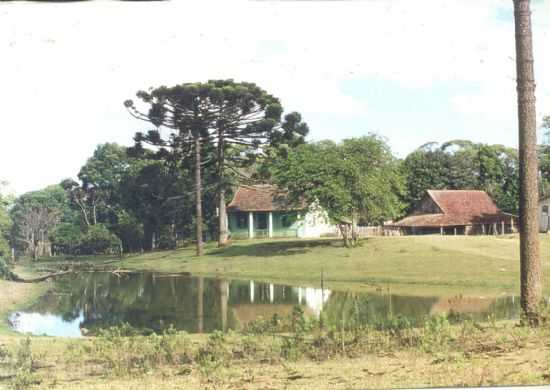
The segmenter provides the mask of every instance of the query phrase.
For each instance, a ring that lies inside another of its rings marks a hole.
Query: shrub
[[[102,224],[96,224],[98,225],[89,226],[87,231],[82,238],[80,245],[80,252],[83,254],[104,254],[117,253],[121,243],[118,237],[110,232],[106,226]]]
[[[190,359],[187,354],[188,344],[186,332],[177,332],[171,327],[160,335],[154,333],[148,336],[140,336],[137,331],[128,324],[117,326],[99,331],[98,335],[91,343],[85,352],[89,353],[95,358],[103,363],[112,375],[121,376],[148,372],[164,364],[173,365],[184,363],[188,363]],[[79,352],[72,349],[71,353]]]
[[[444,314],[430,317],[425,321],[422,334],[421,341],[422,348],[427,352],[435,352],[447,349],[449,342],[452,338],[452,330],[451,325],[446,315]]]
[[[1,256],[0,258],[0,279],[9,280],[13,280],[15,275],[13,273],[10,269],[8,264],[6,262]]]
[[[222,331],[214,331],[209,337],[206,345],[200,347],[197,352],[195,359],[204,375],[208,376],[213,372],[226,365],[229,360],[229,354],[224,345],[226,339]]]

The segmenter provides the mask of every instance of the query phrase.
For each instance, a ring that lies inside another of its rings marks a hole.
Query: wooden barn
[[[428,190],[413,212],[406,217],[385,227],[389,234],[413,234],[450,234],[454,235],[485,234],[502,234],[516,231],[517,217],[501,211],[486,192],[477,190]]]

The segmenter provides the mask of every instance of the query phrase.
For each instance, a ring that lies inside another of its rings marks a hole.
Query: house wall
[[[547,199],[542,199],[539,203],[539,220],[540,232],[549,232],[550,230],[550,198],[545,198]]]
[[[228,213],[228,228],[233,239],[244,239],[248,238],[249,234],[248,227],[248,213],[244,212],[239,212],[235,213]]]
[[[315,204],[310,206],[308,210],[304,215],[298,230],[298,237],[305,238],[318,238],[326,234],[334,233],[334,225],[331,224],[327,212]]]
[[[292,211],[278,211],[272,212],[272,216],[273,238],[289,237],[312,238],[317,238],[327,234],[334,233],[334,226],[330,224],[330,221],[326,212],[318,207],[312,206],[306,212]],[[233,212],[228,214],[228,225],[231,238],[236,239],[244,239],[249,238],[249,212]],[[253,212],[254,228],[254,238],[268,238],[268,230],[266,225],[264,230],[265,221],[269,221],[269,212]]]
[[[282,237],[298,237],[298,230],[300,226],[300,221],[298,217],[299,213],[296,211],[290,211],[286,212],[273,212],[272,216],[273,224],[273,236],[281,238]]]

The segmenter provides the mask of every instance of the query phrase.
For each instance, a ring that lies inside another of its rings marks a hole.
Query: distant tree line
[[[138,92],[139,104],[129,100],[124,103],[132,114],[154,128],[136,134],[133,147],[126,147],[111,143],[99,145],[77,174],[77,180],[68,179],[39,191],[26,193],[14,199],[0,194],[0,256],[9,256],[11,248],[35,258],[57,254],[80,255],[134,252],[176,248],[187,243],[196,243],[198,255],[202,254],[202,242],[217,240],[219,245],[226,244],[225,207],[239,184],[271,183],[287,190],[292,201],[321,206],[339,227],[346,245],[351,247],[358,241],[354,228],[358,224],[379,224],[400,218],[413,209],[427,189],[479,189],[487,191],[503,211],[517,214],[519,198],[517,150],[499,145],[491,145],[462,140],[424,144],[401,160],[393,154],[384,138],[371,134],[338,142],[326,141],[306,143],[305,138],[309,130],[297,112],[284,115],[280,101],[252,83],[237,83],[231,80],[215,80],[204,83],[190,83]],[[550,146],[542,143],[539,147],[540,195],[546,195],[550,189]],[[550,119],[546,118],[543,125],[550,131]]]

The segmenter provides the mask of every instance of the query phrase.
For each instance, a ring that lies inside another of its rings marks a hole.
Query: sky
[[[75,176],[99,143],[112,142],[131,146],[134,133],[151,127],[131,117],[122,104],[139,90],[157,86],[224,78],[253,82],[280,98],[286,111],[299,111],[310,128],[309,140],[338,140],[374,133],[384,137],[396,155],[402,158],[422,144],[458,139],[517,147],[514,32],[512,0],[466,0],[276,1],[226,1],[222,2],[174,0],[166,2],[124,2],[104,1],[48,4],[44,3],[0,2],[0,180],[9,182],[8,191],[19,195]],[[550,1],[532,0],[538,120],[550,112]]]

